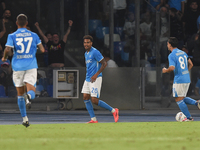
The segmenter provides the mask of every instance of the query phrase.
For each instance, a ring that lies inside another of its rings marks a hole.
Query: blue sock
[[[187,106],[184,101],[185,100],[180,100],[182,101],[178,101],[177,103],[180,109],[184,114],[187,118],[190,118],[191,116]]]
[[[99,100],[98,105],[99,106],[106,109],[110,111],[112,111],[113,108],[103,101],[101,100]]]
[[[35,92],[32,90],[31,90],[26,93],[30,95],[30,98],[31,100],[35,98]]]
[[[195,105],[197,106],[197,104],[196,100],[193,99],[189,97],[186,97],[183,99],[186,104]]]
[[[23,96],[18,96],[18,103],[19,109],[21,113],[22,118],[23,117],[27,116],[26,111],[26,109],[25,100]]]
[[[89,114],[91,118],[95,117],[95,116],[92,103],[90,100],[84,100],[84,101],[86,108],[87,109]]]

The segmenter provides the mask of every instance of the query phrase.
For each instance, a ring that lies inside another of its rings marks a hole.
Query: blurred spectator
[[[183,14],[184,14],[185,10],[185,1],[187,0],[168,0],[168,4],[169,8],[175,8]]]
[[[166,62],[168,58],[168,54],[167,43],[169,35],[169,23],[167,11],[168,13],[168,11],[166,7],[161,7],[160,12],[161,19],[160,20],[161,23],[160,24],[161,27],[160,32],[160,48],[161,62],[164,63]]]
[[[170,14],[170,37],[176,37],[178,40],[179,41],[178,48],[181,48],[183,46],[184,42],[183,26],[181,20],[181,19],[178,13],[177,13],[178,11],[174,8],[170,8],[169,12]]]
[[[198,77],[195,87],[195,91],[194,91],[196,96],[199,96],[200,94],[200,79]]]
[[[181,49],[183,51],[187,54],[188,54],[188,50],[186,45],[183,45]]]
[[[48,47],[46,43],[45,42],[44,36],[47,37],[48,40],[51,41],[52,41],[52,33],[51,32],[47,32],[44,34],[39,26],[39,23],[37,22],[36,21],[35,25],[39,33],[39,34],[43,39],[42,38],[43,45],[45,49],[45,52],[43,53],[44,61],[46,67],[49,65],[48,60]]]
[[[0,58],[2,58],[3,54],[3,50],[1,44],[0,45]]]
[[[135,22],[134,13],[130,12],[128,14],[128,18],[124,25],[124,28],[123,28],[125,35],[125,39],[134,39],[135,33]]]
[[[155,12],[156,9],[157,11],[160,10],[161,7],[164,5],[164,0],[149,0],[149,2],[151,4],[151,6],[149,6],[150,7],[150,9],[152,12]],[[152,8],[152,6],[154,7]],[[154,9],[153,9],[154,8]]]
[[[0,0],[0,18],[2,18],[3,13],[6,8],[5,0]]]
[[[183,18],[182,22],[183,20],[184,33],[186,37],[186,42],[189,41],[193,34],[197,33],[198,29],[197,28],[197,18],[199,17],[200,13],[198,10],[198,5],[196,1],[195,0],[191,2],[190,6],[190,10],[186,11],[183,17]],[[189,52],[190,54],[190,51]]]
[[[110,53],[109,49],[104,49],[103,54],[102,54],[107,63],[107,67],[116,67],[114,68],[118,67],[118,66],[115,61],[110,58]]]
[[[9,34],[15,31],[15,27],[16,27],[12,21],[11,20],[11,11],[9,9],[5,9],[4,13],[3,14],[3,19],[0,20],[0,31],[5,31],[2,33],[4,33],[2,37],[0,39],[2,46],[2,47],[4,51],[6,41],[7,41],[8,34]],[[5,27],[4,29],[3,22],[5,26]],[[6,30],[6,31],[3,30],[7,29]]]
[[[3,62],[1,63],[0,72],[0,84],[4,86],[5,87],[6,95],[8,95],[8,87],[13,86],[15,85],[13,85],[12,76],[12,69],[10,63],[6,61],[7,62]]]
[[[152,35],[152,27],[151,14],[148,10],[144,15],[144,22],[140,24],[141,38],[140,36],[141,40],[141,52],[140,56],[141,58],[139,59],[143,59],[147,60],[150,55],[151,57],[152,52],[151,51]]]
[[[117,27],[123,27],[125,22],[125,17],[126,9],[127,5],[126,0],[113,0],[114,14],[114,26]]]
[[[193,35],[190,41],[189,41],[187,46],[188,46],[189,53],[191,50],[193,58],[191,58],[192,61],[194,66],[200,66],[200,38],[199,34],[194,34],[196,35]]]
[[[197,19],[197,27],[199,33],[200,31],[200,14],[199,17]]]
[[[48,37],[44,35],[43,32],[40,32],[40,34],[44,40],[44,41],[47,45],[48,49],[48,62],[50,66],[51,67],[55,68],[55,67],[57,68],[64,67],[64,53],[65,45],[67,41],[67,38],[71,30],[71,29],[73,22],[72,20],[69,20],[69,26],[67,31],[65,35],[64,35],[62,40],[59,39],[59,37],[58,33],[56,33],[52,34],[52,41],[50,41],[50,39],[46,38]],[[35,23],[36,28],[41,31],[41,30],[38,23]]]

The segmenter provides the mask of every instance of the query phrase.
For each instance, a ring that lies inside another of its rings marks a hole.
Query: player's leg
[[[184,100],[188,90],[189,86],[189,84],[173,84],[173,97],[175,97],[176,102],[180,109],[184,114],[187,118],[187,119],[191,120],[192,118],[187,106]]]
[[[194,105],[198,106],[198,101],[195,100],[189,97],[185,97],[184,100],[185,103],[187,104]]]
[[[112,107],[102,100],[99,100],[101,87],[102,81],[102,77],[98,77],[95,82],[91,83],[89,83],[90,85],[91,98],[92,102],[93,103],[99,106],[108,110],[113,114],[115,122],[117,122],[119,118],[119,110],[116,108],[114,108]]]
[[[26,84],[27,93],[25,94],[26,104],[29,109],[31,108],[31,104],[30,100],[33,100],[35,97],[35,91],[36,87],[35,89],[37,77],[37,69],[29,69],[31,70],[27,70],[25,73],[23,82]]]
[[[29,123],[27,115],[26,110],[25,100],[23,95],[25,92],[25,87],[23,81],[23,79],[25,71],[13,71],[13,82],[16,88],[18,97],[18,105],[21,115],[23,119],[23,123],[22,124],[27,127],[29,126]]]
[[[87,122],[90,123],[97,123],[98,122],[95,116],[94,109],[93,111],[93,106],[90,100],[90,93],[89,86],[89,82],[85,81],[83,85],[81,93],[83,93],[83,99],[87,110],[91,118],[91,121]]]

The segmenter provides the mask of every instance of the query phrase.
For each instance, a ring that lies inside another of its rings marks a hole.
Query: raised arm
[[[41,35],[45,43],[49,42],[48,41],[48,38],[46,37],[42,31],[39,26],[39,23],[37,22],[36,21],[35,25],[40,35],[40,37]]]
[[[71,29],[73,22],[74,21],[70,20],[69,21],[68,20],[69,26],[66,33],[63,38],[63,40],[66,44],[67,41],[67,38],[71,30]]]
[[[2,23],[3,29],[0,33],[0,37],[1,39],[6,32],[5,24],[5,20],[3,18]]]

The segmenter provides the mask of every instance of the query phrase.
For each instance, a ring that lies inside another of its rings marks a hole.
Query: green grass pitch
[[[0,150],[86,150],[90,149],[95,150],[199,150],[200,134],[200,122],[192,122],[146,122],[118,123],[108,123],[86,124],[81,123],[71,124],[33,124],[27,128],[21,125],[0,125]]]

